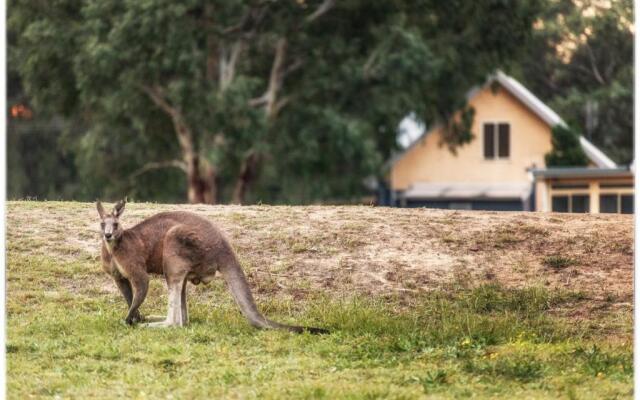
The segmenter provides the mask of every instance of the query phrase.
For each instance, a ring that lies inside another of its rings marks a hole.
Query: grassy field
[[[370,399],[377,398],[540,398],[597,399],[632,398],[632,238],[632,219],[627,216],[584,216],[548,214],[486,213],[382,209],[366,207],[220,207],[129,204],[122,222],[126,227],[162,209],[189,209],[217,221],[235,246],[263,312],[276,321],[328,327],[332,334],[317,336],[253,330],[238,312],[221,280],[189,288],[190,325],[182,329],[153,330],[123,325],[126,306],[112,282],[101,271],[98,260],[97,218],[92,203],[8,202],[8,344],[8,396],[13,399],[36,398],[328,398]],[[162,279],[155,279],[141,311],[146,315],[165,313],[167,293]]]

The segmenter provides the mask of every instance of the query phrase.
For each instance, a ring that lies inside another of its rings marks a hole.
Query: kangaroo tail
[[[325,334],[330,332],[328,330],[320,328],[289,325],[279,323],[265,318],[258,310],[254,300],[249,286],[244,273],[235,256],[232,256],[229,261],[220,266],[219,270],[227,284],[230,291],[235,301],[238,305],[242,313],[254,327],[262,329],[281,329],[299,333],[308,332],[314,334]]]

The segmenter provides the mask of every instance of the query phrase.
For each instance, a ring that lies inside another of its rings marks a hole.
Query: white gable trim
[[[519,100],[544,121],[548,125],[552,127],[556,125],[566,125],[562,118],[527,89],[520,83],[511,77],[505,74],[501,71],[497,71],[497,73],[489,79],[489,83],[496,80],[502,86],[511,94]]]
[[[593,162],[600,168],[616,168],[617,166],[615,162],[609,158],[599,149],[584,137],[580,135],[580,143],[583,150],[589,159]]]
[[[489,86],[492,82],[496,81],[506,90],[520,101],[535,114],[551,127],[558,125],[566,126],[565,121],[555,112],[545,104],[518,81],[499,70],[495,74],[491,76],[483,86],[474,88],[467,93],[467,101],[471,101],[481,90]],[[580,144],[582,148],[589,160],[601,168],[615,168],[616,164],[599,149],[584,137],[580,135]],[[399,160],[427,135],[441,126],[437,125],[419,137],[401,153],[391,159],[391,166],[395,165]]]

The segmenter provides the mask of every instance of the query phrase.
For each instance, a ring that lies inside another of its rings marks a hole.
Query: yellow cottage
[[[552,149],[551,132],[553,126],[565,123],[559,116],[516,80],[499,71],[482,86],[468,93],[468,102],[475,110],[472,132],[475,139],[458,148],[456,154],[451,153],[446,146],[442,146],[442,127],[436,127],[426,132],[416,140],[401,154],[393,158],[390,164],[387,204],[394,206],[484,210],[525,210],[571,212],[633,212],[633,173],[627,168],[618,166],[584,137],[580,137],[580,143],[590,162],[589,167],[575,168],[545,168],[544,156]]]

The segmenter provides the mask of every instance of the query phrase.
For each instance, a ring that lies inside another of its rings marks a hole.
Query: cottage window
[[[509,158],[510,154],[510,125],[507,123],[486,123],[483,125],[484,141],[484,155],[485,159],[505,158]]]
[[[601,194],[599,199],[600,203],[600,213],[613,213],[632,214],[634,206],[633,201],[633,195],[629,194]]]
[[[621,195],[621,213],[624,214],[633,214],[634,203],[634,199],[633,195]]]
[[[569,196],[553,196],[552,199],[552,211],[555,212],[565,212],[563,213],[569,212]]]
[[[565,213],[569,212],[574,213],[588,213],[590,205],[589,198],[589,194],[573,194],[571,195],[556,195],[552,196],[552,211]]]

